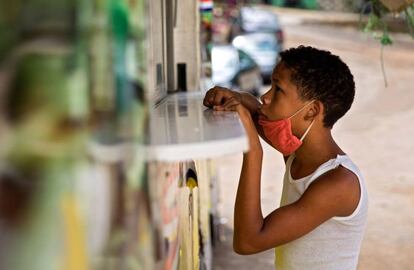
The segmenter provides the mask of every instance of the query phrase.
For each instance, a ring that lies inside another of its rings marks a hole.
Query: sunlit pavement
[[[349,66],[355,78],[357,89],[355,101],[351,110],[334,128],[333,133],[340,145],[362,170],[367,182],[370,199],[369,221],[360,257],[358,269],[388,270],[393,269],[413,269],[414,265],[411,258],[414,253],[414,217],[412,210],[414,203],[414,144],[412,140],[414,112],[414,92],[412,88],[414,84],[414,42],[403,35],[398,35],[394,45],[385,49],[384,54],[385,66],[389,87],[385,88],[381,71],[379,42],[351,27],[342,28],[313,25],[302,25],[294,18],[290,20],[285,16],[286,48],[303,44],[327,49],[340,56]],[[239,256],[232,251],[232,234],[234,201],[241,166],[242,154],[235,156],[228,156],[218,160],[221,185],[221,197],[220,208],[222,216],[228,219],[227,240],[216,247],[214,269],[273,269],[274,250],[250,256]],[[282,156],[264,144],[264,159],[262,175],[262,208],[265,215],[279,205],[282,177],[284,170]]]

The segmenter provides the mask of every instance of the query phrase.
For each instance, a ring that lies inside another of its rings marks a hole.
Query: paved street
[[[356,99],[350,111],[334,128],[333,133],[339,144],[362,170],[367,182],[370,199],[370,206],[368,226],[362,248],[358,269],[367,270],[389,270],[414,269],[412,258],[414,254],[414,216],[413,212],[414,202],[414,144],[412,140],[414,132],[414,42],[400,35],[393,46],[385,48],[384,57],[389,88],[385,88],[381,71],[379,42],[353,28],[336,28],[328,26],[308,25],[301,25],[298,20],[285,17],[282,21],[287,22],[285,26],[286,41],[285,48],[304,44],[327,49],[340,56],[350,67],[356,82]],[[227,239],[215,249],[215,260],[214,269],[273,269],[274,250],[250,256],[239,256],[232,251],[232,235],[234,200],[241,166],[242,154],[234,156],[228,156],[218,160],[221,194],[220,210],[223,217],[228,218]],[[263,214],[267,214],[279,205],[284,167],[282,156],[263,143],[265,149],[262,177],[262,196]]]

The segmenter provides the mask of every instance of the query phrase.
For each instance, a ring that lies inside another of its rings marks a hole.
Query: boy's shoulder
[[[319,181],[323,182],[326,186],[327,185],[337,188],[345,188],[346,191],[348,188],[352,188],[351,189],[355,186],[359,188],[359,181],[358,177],[354,172],[347,168],[341,165],[339,166],[326,172],[318,177],[314,182]]]
[[[341,207],[341,215],[346,216],[351,215],[357,206],[359,202],[361,192],[359,180],[357,175],[352,171],[340,165],[336,168],[328,171],[317,178],[313,181],[309,187],[309,192],[329,194],[329,197],[332,203],[338,203]]]

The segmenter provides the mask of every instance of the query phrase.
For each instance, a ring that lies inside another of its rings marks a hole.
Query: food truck
[[[217,237],[219,215],[217,211],[218,191],[215,157],[248,150],[248,141],[236,112],[214,113],[201,102],[210,85],[207,70],[209,58],[204,42],[211,30],[212,1],[174,0],[96,0],[87,1],[65,0],[17,0],[0,2],[0,93],[1,97],[0,182],[0,269],[29,269],[36,270],[61,269],[212,269],[212,250]]]

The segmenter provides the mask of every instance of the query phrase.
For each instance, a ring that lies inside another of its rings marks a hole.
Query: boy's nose
[[[269,101],[267,97],[266,98],[266,94],[265,94],[261,96],[260,99],[261,100],[263,104],[268,104]]]

